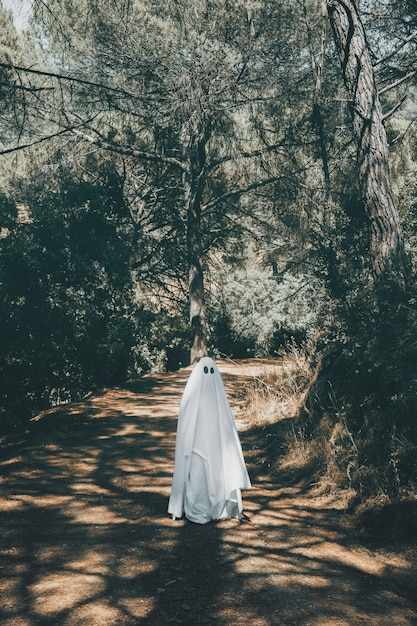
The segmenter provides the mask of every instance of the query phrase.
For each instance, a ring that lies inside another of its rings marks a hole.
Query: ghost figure
[[[246,468],[239,438],[221,377],[215,362],[210,357],[204,357],[196,365],[189,378],[184,391],[180,407],[177,431],[174,472],[168,510],[174,519],[185,515],[188,520],[202,524],[215,520],[227,518],[244,518],[242,507],[241,489],[251,488],[251,484]]]

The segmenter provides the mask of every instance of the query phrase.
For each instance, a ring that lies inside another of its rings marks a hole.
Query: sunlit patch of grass
[[[312,347],[309,343],[301,347],[293,343],[286,351],[279,354],[282,360],[279,367],[274,367],[272,371],[267,369],[262,373],[252,379],[246,390],[246,409],[252,426],[263,426],[296,416],[304,402],[312,377]]]

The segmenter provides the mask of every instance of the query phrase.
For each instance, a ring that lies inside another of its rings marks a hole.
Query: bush
[[[417,450],[417,425],[416,421],[417,385],[415,366],[417,359],[417,315],[414,296],[411,292],[407,300],[400,300],[393,292],[376,293],[370,290],[359,295],[344,316],[344,325],[334,329],[333,336],[327,336],[316,381],[310,390],[302,420],[307,439],[327,439],[331,444],[323,463],[324,474],[332,467],[338,467],[338,486],[353,488],[362,500],[382,494],[390,501],[397,501],[415,490],[417,483],[417,467],[414,461]]]
[[[92,183],[85,180],[74,180],[69,172],[62,172],[53,189],[43,178],[31,180],[28,188],[20,190],[21,197],[26,200],[19,214],[9,201],[7,228],[3,235],[0,257],[0,299],[1,315],[0,398],[1,428],[7,431],[53,404],[78,398],[80,394],[95,387],[117,384],[126,379],[130,364],[130,354],[135,342],[136,327],[134,318],[135,300],[134,286],[129,266],[131,247],[119,205],[122,201],[103,174],[103,181]]]
[[[322,291],[317,283],[304,276],[296,277],[288,274],[278,281],[261,268],[235,271],[210,298],[209,305],[212,311],[214,342],[221,352],[237,358],[252,356],[258,357],[271,355],[284,345],[295,339],[300,342],[314,332],[317,323],[318,301]]]

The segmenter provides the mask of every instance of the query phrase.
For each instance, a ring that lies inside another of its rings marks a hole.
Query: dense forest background
[[[417,223],[417,10],[414,0],[327,0],[199,0],[191,2],[140,0],[32,0],[24,29],[15,30],[12,13],[0,1],[0,174],[0,428],[3,435],[24,428],[30,418],[46,408],[78,398],[92,389],[119,384],[150,371],[179,368],[207,353],[234,358],[277,355],[288,349],[304,351],[310,362],[310,375],[300,415],[300,436],[315,444],[315,461],[322,473],[337,465],[340,485],[349,484],[361,496],[382,491],[391,499],[408,497],[416,492],[417,328],[415,278]]]

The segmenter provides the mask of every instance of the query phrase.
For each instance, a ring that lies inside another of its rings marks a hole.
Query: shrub
[[[317,322],[318,301],[322,293],[317,283],[304,276],[297,277],[287,274],[279,281],[260,268],[235,271],[212,295],[209,305],[212,310],[214,341],[222,352],[234,357],[267,356],[274,353],[283,345],[295,338],[299,342],[314,332]]]

